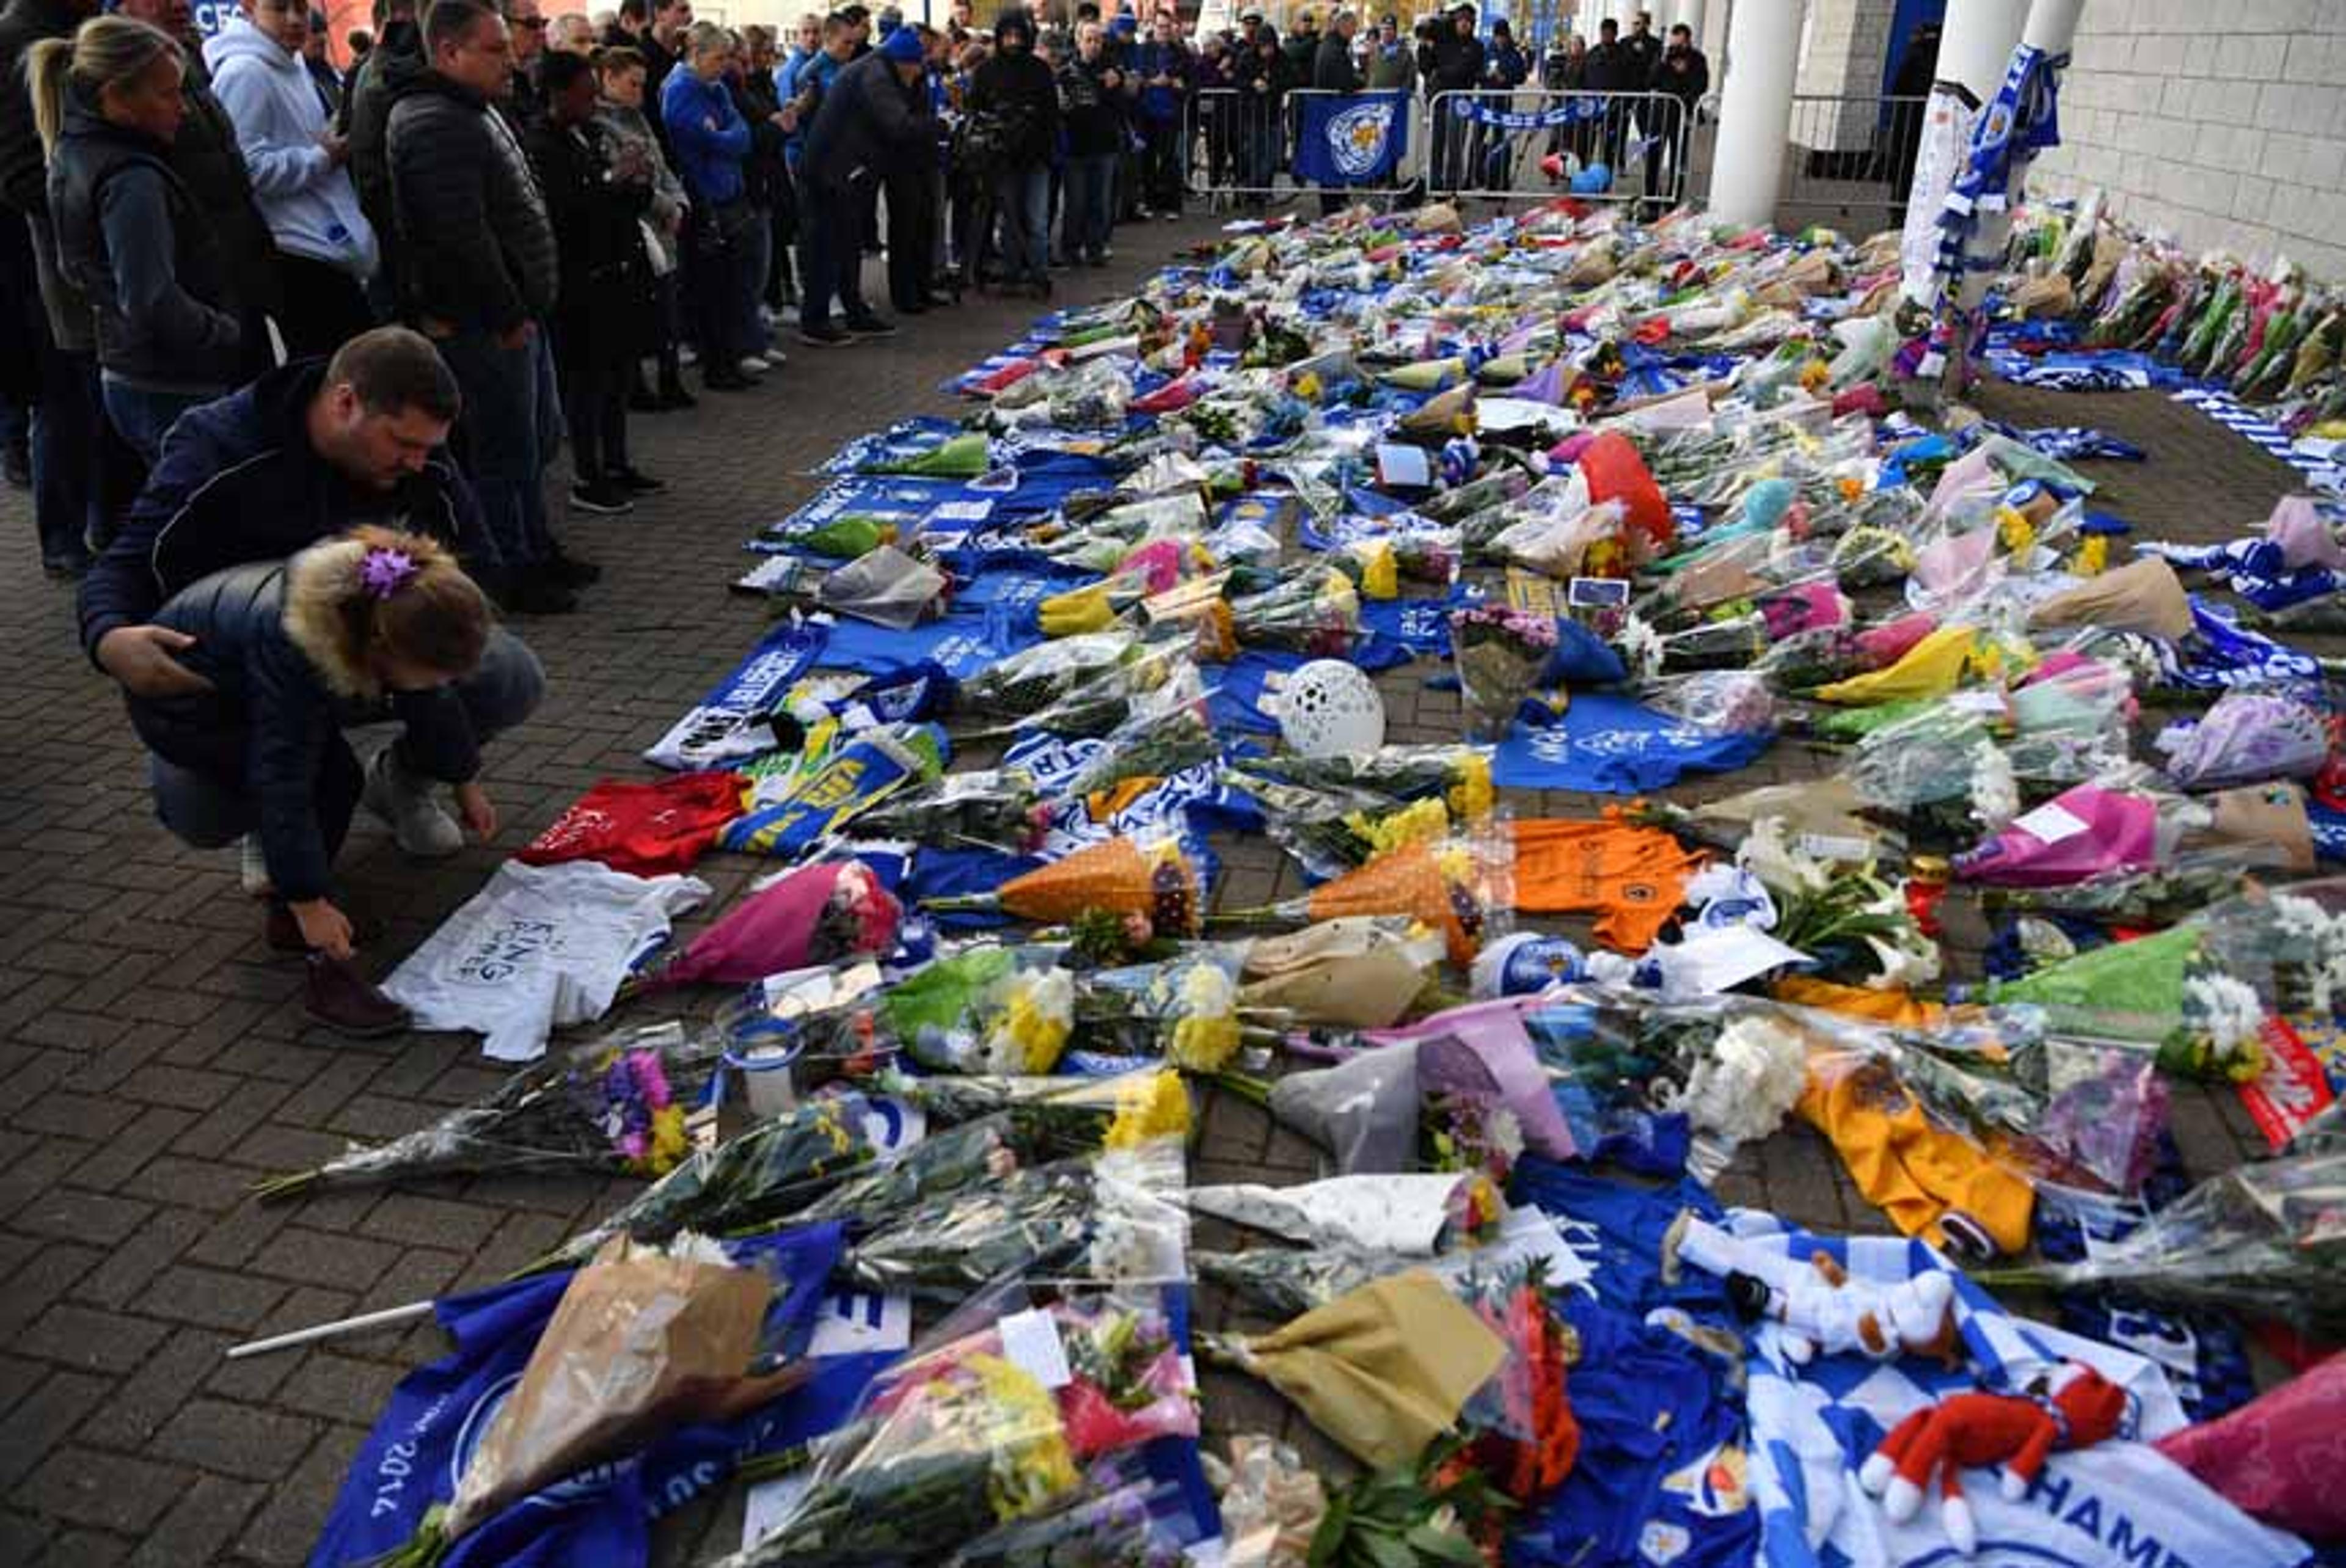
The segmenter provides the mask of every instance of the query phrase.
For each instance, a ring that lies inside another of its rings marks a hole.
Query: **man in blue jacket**
[[[432,535],[451,545],[476,575],[497,557],[472,490],[444,449],[461,402],[455,380],[431,344],[416,333],[393,326],[355,336],[330,361],[299,361],[182,416],[123,527],[81,583],[78,604],[82,642],[92,661],[132,695],[149,699],[200,694],[208,683],[174,657],[190,640],[152,619],[179,590],[219,570],[282,558],[357,524],[372,523]],[[403,766],[396,742],[379,752],[369,766],[363,804],[390,825],[402,850],[419,857],[444,857],[461,848],[463,833],[417,772]],[[454,687],[477,736],[485,738],[525,719],[543,696],[544,674],[529,647],[500,627],[475,672]],[[175,830],[191,842],[226,845],[240,833],[246,809],[158,759],[154,762],[156,799],[168,804]]]

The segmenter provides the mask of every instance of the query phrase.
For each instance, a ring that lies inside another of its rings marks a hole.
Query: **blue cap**
[[[918,64],[923,62],[924,56],[922,41],[915,30],[909,26],[900,26],[886,36],[880,45],[878,52],[890,60],[901,64]]]

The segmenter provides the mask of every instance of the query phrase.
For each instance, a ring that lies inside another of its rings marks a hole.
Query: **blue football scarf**
[[[752,552],[816,554],[801,543],[808,535],[844,516],[857,514],[878,518],[894,524],[900,537],[910,537],[934,511],[965,497],[965,488],[956,481],[908,477],[848,474],[831,479],[816,494],[777,521],[765,525],[747,545]]]
[[[753,650],[644,753],[646,759],[659,767],[685,772],[719,769],[772,749],[777,740],[764,718],[793,684],[822,657],[832,626],[823,622],[787,620],[770,629]]]
[[[310,1560],[310,1568],[343,1568],[392,1551],[411,1539],[432,1507],[448,1502],[496,1411],[512,1392],[576,1270],[556,1270],[441,1300],[434,1313],[456,1343],[450,1355],[403,1379],[353,1462]],[[762,1410],[733,1422],[679,1430],[661,1436],[640,1452],[566,1480],[513,1505],[454,1544],[444,1562],[452,1568],[638,1567],[648,1563],[648,1521],[719,1483],[743,1455],[788,1447],[837,1425],[888,1356],[859,1356],[823,1362],[818,1376]],[[805,1350],[842,1247],[842,1227],[832,1223],[727,1243],[736,1260],[771,1268],[779,1287],[767,1320],[768,1332],[792,1354]]]
[[[2346,589],[2346,579],[2326,567],[2310,565],[2292,570],[2287,566],[2279,543],[2266,538],[2239,538],[2222,544],[2198,546],[2147,540],[2135,545],[2136,553],[2159,555],[2179,570],[2199,570],[2222,578],[2230,590],[2260,610],[2270,613]]]
[[[884,745],[868,736],[847,739],[784,801],[753,809],[731,820],[718,835],[718,848],[795,860],[850,824],[855,814],[896,791],[923,781],[915,759],[901,746]],[[950,741],[940,726],[925,726],[942,758],[950,759]]]
[[[881,431],[851,439],[817,470],[831,475],[861,473],[911,462],[940,448],[954,436],[964,433],[959,422],[933,416],[917,416],[898,422]]]
[[[1567,712],[1552,726],[1517,729],[1496,748],[1493,779],[1502,787],[1623,794],[1646,793],[1669,786],[1688,772],[1725,773],[1748,766],[1768,748],[1770,736],[1709,731],[1658,712],[1627,697],[1601,693],[1576,695]]]

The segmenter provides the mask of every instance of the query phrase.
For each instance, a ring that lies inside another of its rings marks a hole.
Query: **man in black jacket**
[[[818,346],[837,346],[855,336],[884,335],[892,329],[864,302],[860,280],[866,195],[903,159],[927,156],[935,144],[935,123],[923,100],[908,96],[925,70],[918,33],[900,26],[874,50],[843,67],[826,91],[806,137],[800,170],[804,199],[801,211],[801,339]],[[844,328],[829,317],[833,297],[840,304]]]
[[[403,314],[437,345],[464,391],[458,447],[498,547],[501,571],[486,585],[510,610],[556,614],[569,609],[592,569],[568,562],[553,539],[546,516],[542,472],[560,433],[551,361],[541,326],[558,298],[557,254],[548,215],[525,156],[494,104],[511,84],[512,56],[506,25],[496,13],[474,0],[437,0],[425,19],[424,40],[432,69],[393,105],[388,124],[388,157],[402,256]]]
[[[1647,152],[1646,179],[1650,206],[1665,205],[1682,180],[1698,106],[1709,88],[1708,60],[1693,42],[1691,30],[1685,23],[1674,25],[1651,80],[1651,90],[1672,100],[1668,105],[1653,99],[1657,123],[1648,130],[1655,139]],[[1662,184],[1665,160],[1671,186]]]
[[[381,261],[375,280],[373,303],[380,311],[395,311],[397,299],[397,223],[393,200],[386,137],[391,107],[430,71],[423,48],[422,29],[411,0],[378,1],[379,39],[354,76],[344,97],[340,126],[348,144],[348,167],[362,208],[376,237]]]
[[[1584,71],[1585,86],[1589,92],[1616,95],[1644,91],[1647,84],[1637,74],[1634,59],[1619,37],[1618,24],[1609,17],[1599,24],[1599,42],[1588,51]],[[1618,97],[1606,97],[1599,137],[1602,160],[1617,174],[1629,111],[1627,100]]]
[[[99,10],[96,0],[13,0],[0,22],[0,220],[29,226],[41,307],[30,321],[37,334],[38,389],[31,429],[35,514],[44,566],[52,576],[76,576],[88,565],[91,539],[106,531],[100,448],[105,429],[95,353],[94,326],[85,302],[57,293],[56,249],[47,218],[44,151],[36,130],[22,68],[30,46],[41,39],[69,37],[83,19]]]
[[[1348,9],[1338,11],[1331,19],[1329,30],[1322,36],[1313,57],[1311,85],[1314,90],[1341,94],[1359,93],[1362,83],[1352,56],[1352,43],[1358,22],[1354,13]],[[1325,185],[1319,199],[1323,216],[1341,210],[1347,199],[1341,184]]]
[[[1470,93],[1481,84],[1485,70],[1484,50],[1475,33],[1476,16],[1474,5],[1462,3],[1452,9],[1448,26],[1438,34],[1421,67],[1434,119],[1432,156],[1434,188],[1454,192],[1467,176],[1468,150],[1472,139],[1466,121],[1458,117],[1458,109],[1474,102]]]
[[[230,567],[280,559],[362,523],[428,533],[453,545],[474,572],[495,558],[472,492],[443,448],[459,402],[455,382],[428,341],[402,328],[380,328],[350,340],[330,361],[300,361],[183,416],[118,535],[82,583],[78,602],[82,641],[91,659],[131,696],[150,701],[202,695],[208,683],[173,656],[191,646],[185,635],[154,622],[165,603],[192,583]],[[393,745],[377,755],[368,771],[363,803],[391,825],[402,850],[425,858],[454,853],[463,834]],[[523,721],[541,699],[545,678],[536,658],[520,640],[497,629],[478,668],[454,688],[482,739]],[[249,802],[229,798],[197,776],[155,762],[157,800],[174,830],[192,843],[225,846],[250,828]]]

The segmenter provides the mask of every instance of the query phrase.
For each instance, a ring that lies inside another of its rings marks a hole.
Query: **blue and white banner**
[[[403,1379],[354,1461],[310,1561],[311,1568],[347,1568],[398,1548],[415,1533],[432,1506],[445,1503],[494,1418],[513,1390],[575,1271],[563,1269],[437,1302],[434,1314],[456,1341],[451,1354]],[[508,1508],[455,1544],[444,1561],[453,1567],[559,1568],[566,1564],[638,1568],[648,1562],[649,1521],[721,1483],[742,1456],[789,1447],[832,1428],[850,1412],[864,1386],[895,1352],[875,1341],[854,1343],[851,1353],[818,1361],[813,1378],[770,1406],[737,1421],[674,1430],[635,1453],[566,1479]],[[768,1329],[792,1351],[807,1349],[826,1311],[826,1281],[842,1250],[842,1227],[831,1223],[729,1243],[737,1261],[771,1270],[778,1283]]]
[[[1410,102],[1409,94],[1398,90],[1349,95],[1303,96],[1294,166],[1296,178],[1324,186],[1371,185],[1392,179],[1406,148]]]
[[[1615,100],[1595,96],[1576,97],[1540,109],[1517,110],[1503,107],[1504,97],[1496,100],[1462,95],[1451,99],[1449,112],[1455,118],[1509,130],[1525,131],[1553,128],[1603,118]],[[1658,112],[1648,104],[1643,111],[1649,117]],[[1620,113],[1630,113],[1628,105],[1620,105]]]

